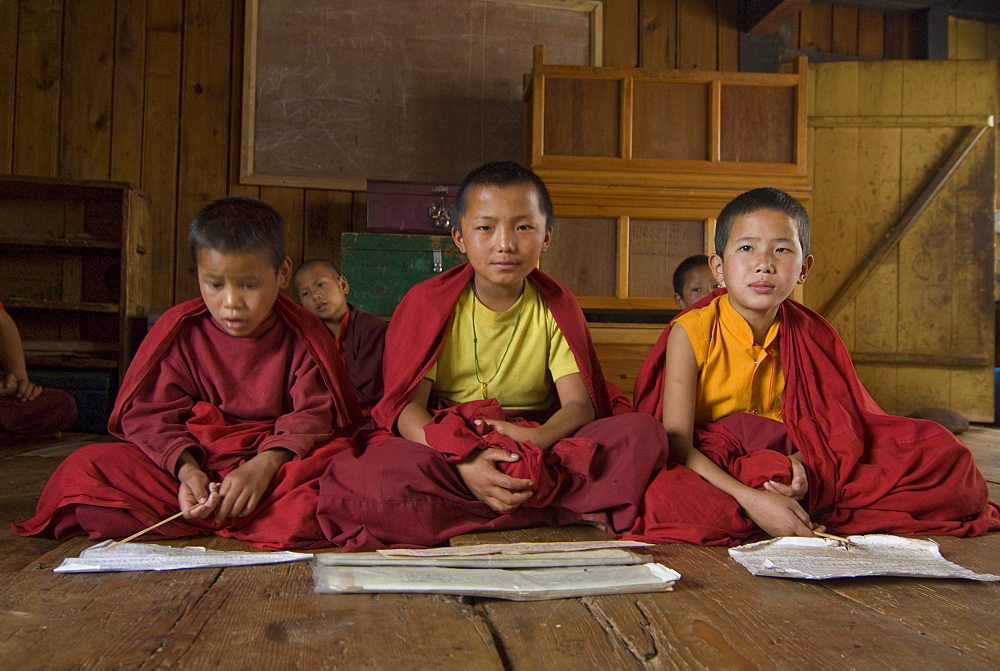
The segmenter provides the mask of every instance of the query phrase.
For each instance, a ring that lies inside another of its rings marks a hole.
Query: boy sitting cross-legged
[[[687,466],[716,488],[713,493],[683,478],[683,470],[664,469],[646,492],[643,514],[630,536],[656,542],[685,541],[733,544],[758,534],[810,536],[824,527],[839,534],[878,532],[967,536],[1000,529],[1000,516],[970,451],[944,428],[932,422],[886,415],[863,388],[838,333],[821,316],[788,298],[797,284],[805,282],[812,265],[808,217],[799,202],[782,191],[755,188],[733,200],[719,215],[711,264],[716,279],[726,286],[672,320],[636,380],[636,409],[660,417],[669,436],[672,461]],[[697,501],[684,495],[686,487],[698,487]]]
[[[431,546],[460,534],[484,530],[565,524],[587,519],[603,522],[614,536],[631,527],[643,489],[665,460],[666,435],[653,418],[636,413],[612,417],[612,405],[581,308],[568,290],[536,268],[552,239],[552,208],[546,187],[533,172],[513,162],[482,165],[465,179],[456,196],[453,237],[468,262],[411,288],[393,315],[386,340],[385,394],[371,414],[382,430],[358,457],[344,453],[334,458],[320,485],[319,520],[329,540],[352,551],[389,546]]]
[[[91,445],[72,453],[57,469],[43,491],[34,518],[12,528],[15,533],[63,538],[85,534],[93,539],[126,537],[184,509],[185,515],[154,530],[142,539],[214,534],[240,539],[265,549],[325,547],[315,521],[316,481],[332,455],[357,448],[349,433],[362,418],[344,364],[323,324],[280,292],[290,279],[292,261],[285,255],[283,223],[278,213],[262,201],[231,197],[207,205],[191,223],[189,241],[202,296],[168,309],[148,333],[124,377],[109,424],[111,433],[129,442]]]

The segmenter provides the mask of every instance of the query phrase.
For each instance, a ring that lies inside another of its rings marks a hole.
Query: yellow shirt
[[[505,409],[547,409],[555,398],[552,382],[566,375],[579,372],[573,353],[540,295],[530,282],[526,282],[521,298],[508,310],[501,313],[492,311],[475,298],[471,285],[465,289],[459,298],[451,328],[438,359],[425,376],[432,381],[432,392],[455,403],[483,399],[480,381],[487,382],[487,397],[496,398]],[[473,343],[473,305],[475,318],[475,333],[478,343]],[[479,371],[477,380],[476,367],[477,358]]]
[[[781,421],[781,400],[784,384],[780,358],[777,319],[771,326],[763,343],[754,343],[752,330],[747,322],[731,305],[728,295],[722,295],[703,308],[688,312],[674,322],[682,325],[692,345],[698,369],[698,374],[695,419],[701,422],[713,422],[736,413],[753,413]]]

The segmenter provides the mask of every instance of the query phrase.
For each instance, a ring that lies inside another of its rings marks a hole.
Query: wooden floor
[[[10,669],[92,669],[156,667],[243,669],[283,668],[606,669],[651,668],[1000,668],[1000,583],[890,578],[813,582],[754,577],[728,557],[725,549],[662,545],[653,550],[657,560],[683,574],[674,593],[593,597],[526,603],[429,595],[314,595],[308,563],[166,572],[59,575],[50,570],[65,557],[76,555],[91,542],[80,539],[65,542],[20,538],[9,533],[9,522],[29,516],[41,487],[62,456],[93,437],[72,435],[58,444],[0,452],[0,572],[0,665]],[[975,570],[1000,574],[1000,532],[973,539],[939,538],[945,557]],[[1000,500],[1000,429],[975,427],[962,436],[974,451],[996,500]],[[588,532],[582,527],[565,530],[531,530],[506,536],[510,541],[584,537]],[[245,549],[239,542],[203,538],[182,542],[222,549]]]

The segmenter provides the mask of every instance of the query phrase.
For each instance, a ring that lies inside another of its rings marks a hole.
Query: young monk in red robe
[[[332,263],[322,260],[310,260],[303,263],[296,269],[293,280],[301,304],[321,320],[334,338],[338,351],[343,355],[348,372],[363,410],[368,412],[383,395],[382,363],[385,337],[387,327],[384,321],[377,316],[358,309],[346,301],[350,288],[347,278],[341,274]]]
[[[552,208],[546,187],[534,173],[513,162],[489,163],[470,173],[457,192],[452,236],[470,261],[416,286],[403,298],[389,325],[384,368],[385,394],[371,415],[382,430],[359,456],[344,453],[334,458],[320,485],[319,520],[328,540],[351,551],[391,546],[432,546],[462,533],[596,520],[614,536],[632,527],[643,489],[665,461],[666,436],[654,419],[634,412],[612,417],[612,404],[582,312],[572,293],[536,268],[552,237]]]
[[[332,455],[357,447],[349,436],[361,414],[341,358],[321,322],[279,292],[290,282],[291,260],[285,255],[283,221],[265,202],[231,197],[206,206],[191,223],[189,238],[202,296],[166,311],[146,336],[121,385],[109,425],[110,432],[128,443],[90,445],[73,453],[57,469],[43,491],[34,518],[12,528],[15,533],[63,538],[84,534],[94,539],[126,537],[184,509],[185,515],[142,537],[150,539],[212,534],[240,539],[265,549],[310,548],[327,545],[315,524],[316,482]]]
[[[44,388],[32,381],[27,372],[22,339],[14,321],[0,301],[0,445],[12,445],[31,439],[54,435],[72,426],[76,421],[78,412],[75,400],[71,395],[60,389]]]
[[[945,428],[932,422],[886,415],[866,392],[837,333],[820,315],[789,299],[795,286],[806,281],[811,265],[808,216],[796,200],[776,189],[755,189],[736,198],[719,215],[711,264],[715,277],[726,285],[678,316],[663,333],[636,381],[636,409],[660,417],[669,435],[672,460],[687,466],[716,489],[706,494],[704,482],[693,482],[687,469],[671,468],[661,473],[645,494],[643,515],[629,536],[656,542],[686,541],[710,544],[734,544],[758,534],[809,536],[824,528],[843,534],[877,532],[969,536],[1000,529],[1000,516],[970,451]]]

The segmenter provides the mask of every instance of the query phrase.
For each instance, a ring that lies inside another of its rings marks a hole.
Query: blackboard
[[[544,44],[546,64],[599,65],[601,3],[595,0],[249,0],[247,4],[241,181],[245,183],[363,190],[367,179],[445,183],[456,183],[471,169],[488,160],[522,159],[523,77],[531,71],[533,44]]]

